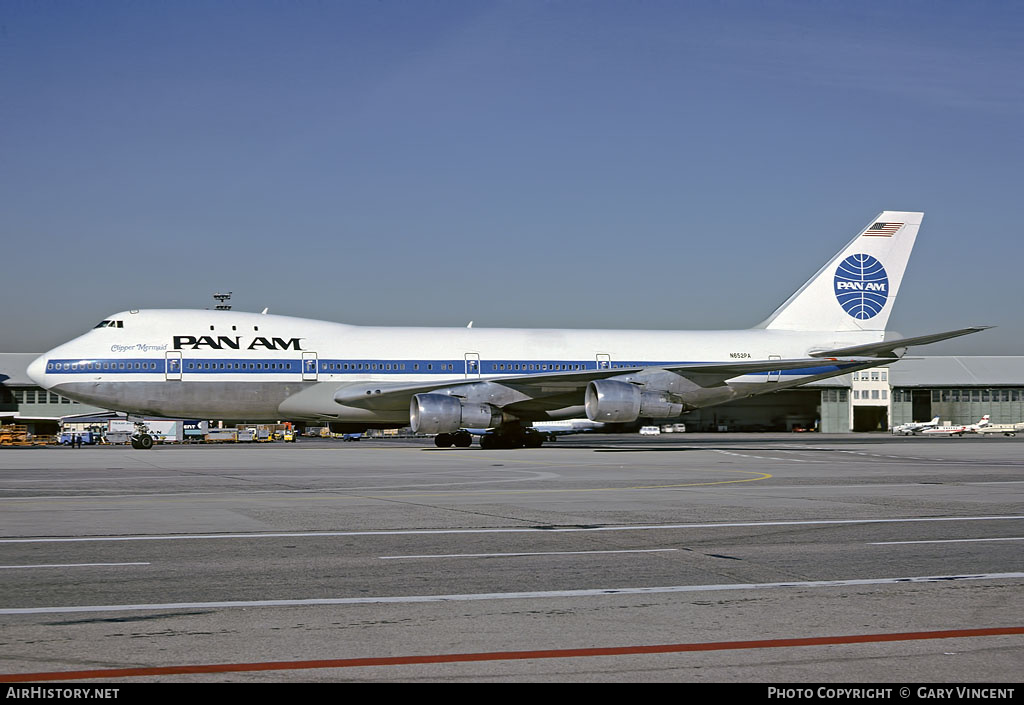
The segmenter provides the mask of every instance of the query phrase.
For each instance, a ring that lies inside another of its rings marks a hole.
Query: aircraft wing
[[[816,357],[790,360],[766,360],[735,362],[715,362],[647,367],[624,367],[572,372],[551,372],[472,379],[452,378],[416,384],[377,382],[363,382],[344,384],[335,391],[333,398],[339,405],[376,410],[395,410],[407,407],[414,395],[444,390],[456,397],[461,396],[460,390],[483,385],[516,393],[511,396],[495,392],[492,403],[500,409],[521,401],[551,399],[553,409],[582,403],[587,385],[594,380],[634,375],[645,372],[669,371],[685,377],[701,387],[722,386],[726,380],[743,375],[785,370],[807,370],[809,374],[817,374],[834,369],[873,362],[872,358],[828,358]]]
[[[861,356],[883,358],[897,358],[902,356],[895,351],[912,346],[937,342],[982,331],[993,326],[972,326],[972,327],[928,335],[895,339],[836,349],[809,353],[814,357],[832,357]]]
[[[547,372],[525,375],[511,375],[498,377],[472,378],[456,377],[416,384],[362,382],[346,384],[338,388],[334,395],[334,401],[345,406],[373,409],[394,409],[409,405],[412,395],[472,385],[491,384],[531,391],[537,396],[566,393],[578,390],[582,393],[589,381],[643,371],[643,367],[632,367],[570,372]]]

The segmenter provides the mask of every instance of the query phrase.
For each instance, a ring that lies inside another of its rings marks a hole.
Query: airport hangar
[[[1024,356],[935,356],[906,359],[894,364],[816,382],[801,387],[690,412],[681,418],[688,430],[701,432],[814,430],[831,433],[885,430],[910,421],[927,421],[936,416],[953,424],[975,423],[986,413],[993,423],[1024,423]],[[0,423],[25,424],[31,434],[55,435],[64,417],[103,414],[108,411],[79,403],[38,387],[27,375],[27,367],[39,355],[32,353],[0,353]]]

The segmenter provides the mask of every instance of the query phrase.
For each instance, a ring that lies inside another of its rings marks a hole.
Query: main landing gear
[[[542,446],[545,439],[544,435],[531,429],[524,429],[519,426],[501,427],[488,434],[480,436],[480,449],[509,449],[525,447],[530,448],[538,448]],[[472,445],[472,435],[467,431],[460,431],[452,433],[442,433],[435,436],[435,445],[440,448],[455,447],[466,448]]]
[[[435,445],[440,448],[455,447],[465,448],[471,446],[472,442],[472,435],[467,431],[459,431],[452,433],[441,433],[436,435],[434,439]]]

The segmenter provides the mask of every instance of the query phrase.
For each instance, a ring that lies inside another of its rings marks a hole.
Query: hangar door
[[[888,409],[887,406],[855,406],[854,410],[853,431],[860,432],[885,431],[889,429]]]
[[[839,433],[850,432],[850,411],[849,390],[845,389],[827,389],[821,391],[821,409],[819,431],[825,433]]]

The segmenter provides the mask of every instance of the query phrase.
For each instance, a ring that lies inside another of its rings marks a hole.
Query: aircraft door
[[[182,381],[182,353],[178,351],[167,351],[165,354],[165,379],[168,381]]]
[[[768,372],[768,382],[779,382],[781,377],[781,370],[774,370]],[[781,355],[769,355],[769,360],[781,360]]]
[[[318,381],[318,360],[316,352],[303,352],[302,367],[302,381]]]
[[[600,370],[607,369],[611,369],[611,363],[610,354],[598,353],[596,356],[596,369]]]
[[[465,353],[465,378],[479,378],[481,375],[481,368],[480,357],[478,353]]]

